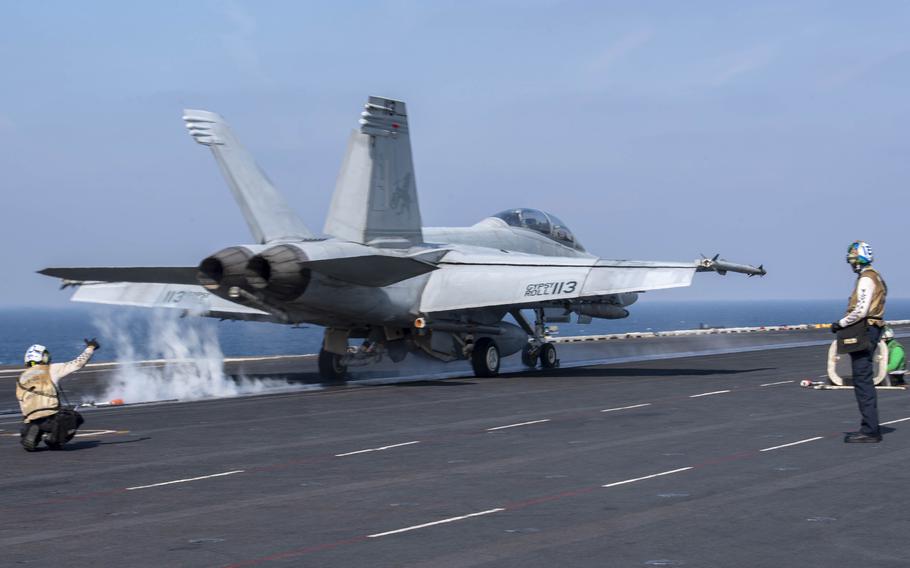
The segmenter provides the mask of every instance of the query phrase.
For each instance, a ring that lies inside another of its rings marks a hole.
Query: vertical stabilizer
[[[404,102],[371,96],[361,117],[359,130],[353,131],[349,139],[347,150],[337,181],[324,231],[328,234],[344,240],[377,246],[394,247],[406,247],[422,243],[421,220],[417,196],[406,109]]]
[[[228,125],[220,115],[208,111],[186,109],[183,113],[183,118],[190,133],[197,142],[210,148],[257,243],[313,238],[312,234],[289,206],[249,153],[239,142]]]

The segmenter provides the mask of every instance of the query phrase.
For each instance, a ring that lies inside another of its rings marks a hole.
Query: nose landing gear
[[[554,343],[543,343],[540,349],[539,357],[541,366],[544,369],[552,369],[558,367],[560,362],[557,356],[557,351]]]
[[[522,350],[521,356],[523,365],[532,369],[536,368],[538,361],[542,369],[550,369],[557,368],[560,363],[555,345],[549,341],[546,335],[544,310],[538,307],[535,311],[535,322],[533,328],[520,310],[513,310],[511,313],[520,326],[528,333],[529,337],[528,343]]]

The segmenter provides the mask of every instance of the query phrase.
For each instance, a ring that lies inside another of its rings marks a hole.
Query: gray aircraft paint
[[[696,271],[728,271],[763,275],[765,270],[711,258],[682,263],[601,259],[580,249],[575,240],[556,233],[556,218],[533,210],[511,210],[468,227],[421,228],[405,103],[371,96],[360,119],[360,129],[352,132],[325,226],[326,238],[314,238],[217,114],[193,109],[183,113],[193,138],[211,149],[258,244],[231,246],[203,260],[199,268],[200,287],[186,283],[187,267],[80,268],[46,269],[41,273],[82,283],[72,298],[76,301],[175,308],[223,318],[257,319],[287,323],[307,322],[327,326],[334,339],[340,330],[383,330],[392,336],[414,328],[416,318],[430,318],[440,331],[421,349],[433,351],[444,343],[451,352],[434,354],[451,358],[458,333],[474,328],[497,332],[504,355],[520,348],[526,331],[500,321],[511,309],[542,308],[563,313],[575,306],[600,317],[621,317],[626,311],[591,306],[629,306],[640,291],[689,286]],[[84,283],[116,279],[119,273],[132,282]],[[335,352],[344,352],[344,344],[333,341]]]
[[[370,97],[360,120],[361,126],[359,130],[352,131],[323,232],[337,238],[359,243],[403,247],[420,244],[423,239],[405,103],[377,97]]]

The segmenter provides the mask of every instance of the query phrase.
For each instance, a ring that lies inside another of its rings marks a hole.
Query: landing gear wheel
[[[539,356],[542,368],[547,369],[552,369],[559,366],[559,360],[557,357],[557,351],[554,345],[550,343],[544,343],[540,349]]]
[[[489,338],[481,338],[475,344],[471,356],[472,365],[475,376],[480,377],[492,377],[498,374],[500,366],[500,354],[499,349],[495,342]]]
[[[341,363],[342,356],[334,353],[329,352],[322,348],[319,353],[318,362],[319,374],[323,381],[327,383],[334,383],[343,382],[347,367]]]
[[[531,344],[526,344],[522,349],[521,356],[521,360],[524,365],[532,369],[536,367],[539,353],[538,350],[532,348]]]
[[[397,363],[403,361],[408,353],[406,342],[402,340],[398,340],[396,341],[387,342],[386,348],[391,361]]]

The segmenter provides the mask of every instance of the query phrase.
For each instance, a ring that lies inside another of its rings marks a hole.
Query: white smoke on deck
[[[103,349],[110,349],[116,353],[117,366],[112,381],[101,396],[101,400],[123,399],[125,403],[171,400],[192,400],[254,394],[289,386],[285,380],[235,378],[225,375],[223,370],[224,358],[219,342],[215,323],[196,317],[181,318],[177,310],[157,310],[141,313],[118,312],[96,317],[94,324],[110,345],[103,345]]]

